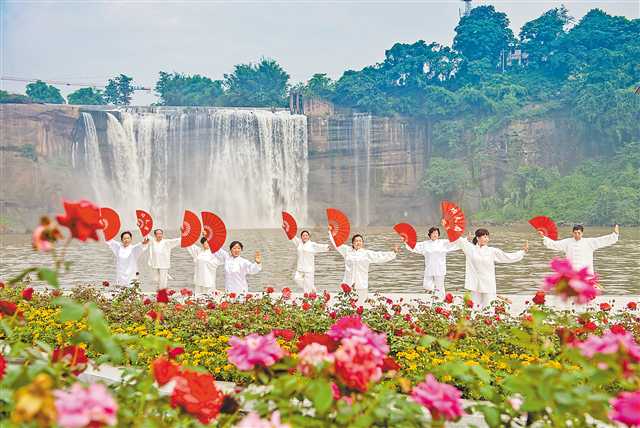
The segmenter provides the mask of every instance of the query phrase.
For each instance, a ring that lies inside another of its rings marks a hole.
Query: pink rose
[[[634,392],[622,392],[616,397],[610,401],[612,408],[609,414],[609,417],[612,421],[619,422],[631,427],[636,426],[640,426],[640,391]]]
[[[250,370],[257,366],[262,366],[267,367],[272,365],[278,360],[284,356],[284,352],[277,343],[273,334],[271,333],[267,335],[263,336],[254,333],[245,337],[244,339],[234,336],[229,339],[229,343],[231,347],[227,351],[229,361],[241,370]]]
[[[411,396],[413,400],[425,407],[429,410],[434,420],[442,419],[449,420],[457,420],[465,413],[462,407],[461,392],[453,386],[448,384],[438,382],[431,374],[427,374],[425,381],[415,386],[412,391]]]
[[[104,425],[113,426],[117,423],[117,404],[104,385],[98,383],[90,385],[87,389],[79,383],[75,383],[69,390],[54,390],[55,404],[57,415],[57,424],[64,428],[82,428],[88,426],[100,426]]]

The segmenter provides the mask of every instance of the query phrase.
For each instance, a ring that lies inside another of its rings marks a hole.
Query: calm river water
[[[498,293],[532,292],[538,288],[544,275],[549,272],[548,264],[552,257],[561,254],[545,249],[537,235],[528,225],[510,227],[491,227],[491,245],[507,251],[515,251],[521,248],[525,240],[529,240],[530,251],[522,262],[497,266]],[[231,239],[242,241],[245,247],[244,256],[252,260],[255,250],[263,251],[263,272],[249,278],[250,290],[259,291],[268,286],[279,288],[287,286],[293,288],[292,274],[295,266],[295,250],[280,229],[232,230],[228,235]],[[621,240],[613,246],[598,250],[595,257],[595,267],[601,277],[601,282],[607,294],[640,294],[640,228],[621,228]],[[75,241],[68,249],[68,259],[73,261],[72,270],[62,276],[62,284],[67,287],[79,284],[100,283],[104,280],[114,280],[114,257],[105,242],[82,244]],[[421,292],[424,257],[403,250],[396,260],[383,265],[371,265],[369,285],[371,292]],[[35,253],[31,248],[29,235],[0,235],[0,280],[6,280],[26,267],[38,264],[50,264],[49,255]],[[336,290],[342,278],[344,264],[340,255],[335,250],[316,256],[316,285],[319,289]],[[193,270],[193,263],[186,250],[178,248],[173,249],[170,287],[190,287]],[[355,232],[364,233],[367,248],[374,250],[388,250],[400,239],[391,228],[376,227],[372,228],[356,228]],[[448,254],[448,274],[446,280],[446,290],[462,291],[464,277],[464,256],[460,250]],[[312,231],[312,240],[323,243],[328,242],[326,229],[316,229]],[[586,230],[586,237],[611,233],[611,228],[588,228]],[[143,284],[151,280],[146,267],[146,260],[143,255],[140,265]],[[563,228],[560,233],[561,238],[570,236],[570,228]],[[427,228],[419,227],[419,240],[423,239]],[[218,290],[223,283],[222,271],[218,271]],[[168,237],[177,236],[177,232],[167,232]],[[136,232],[135,243],[141,239]]]

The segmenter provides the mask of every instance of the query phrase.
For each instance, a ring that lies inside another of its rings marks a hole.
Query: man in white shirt
[[[154,283],[156,290],[166,288],[168,279],[168,273],[170,266],[170,262],[171,250],[180,244],[182,238],[168,239],[164,239],[163,230],[161,229],[154,229],[154,239],[152,239],[150,243],[148,264],[151,269]]]
[[[584,228],[582,225],[574,225],[572,233],[574,237],[561,240],[555,241],[547,237],[539,230],[538,234],[543,237],[543,242],[544,246],[550,249],[564,252],[566,257],[571,263],[575,269],[580,269],[587,267],[591,274],[595,274],[593,259],[593,254],[595,250],[612,245],[618,241],[619,237],[619,227],[616,223],[613,233],[605,236],[593,238],[583,238]]]

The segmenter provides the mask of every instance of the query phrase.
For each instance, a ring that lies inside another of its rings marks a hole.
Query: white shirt
[[[474,245],[461,236],[456,242],[466,255],[465,278],[465,289],[481,293],[487,293],[496,294],[497,290],[495,272],[495,263],[512,263],[517,262],[523,259],[525,252],[522,250],[511,253],[506,253],[499,249],[494,247]]]
[[[615,232],[605,236],[593,238],[582,238],[579,240],[574,239],[573,237],[557,241],[555,241],[547,237],[543,237],[543,244],[550,249],[564,252],[566,257],[571,263],[575,269],[580,269],[587,267],[590,273],[595,273],[593,261],[593,252],[598,249],[612,245],[618,241],[619,235]]]
[[[248,293],[248,284],[246,279],[246,275],[251,275],[256,274],[261,271],[262,265],[251,261],[239,256],[235,258],[225,250],[219,250],[216,254],[224,261],[225,281],[225,290],[229,293]]]
[[[446,253],[460,249],[456,243],[443,239],[431,240],[418,242],[413,250],[407,244],[406,246],[409,251],[415,253],[423,255],[425,259],[425,265],[424,276],[446,276]]]
[[[115,283],[119,285],[128,286],[139,271],[137,261],[140,256],[149,246],[141,243],[131,245],[131,244],[126,247],[119,242],[111,240],[106,243],[110,248],[116,257],[116,278]]]
[[[163,239],[159,242],[153,238],[150,241],[150,253],[148,263],[149,266],[154,269],[170,269],[170,255],[172,249],[180,244],[182,238],[168,239]]]
[[[187,248],[187,249],[193,260],[195,265],[194,270],[194,277],[193,281],[195,286],[215,289],[216,285],[216,272],[218,267],[224,263],[224,260],[219,251],[214,254],[209,249],[205,249],[197,245],[194,245]]]
[[[297,265],[296,270],[300,272],[309,273],[313,273],[315,269],[315,254],[318,253],[327,252],[329,248],[327,244],[319,244],[308,240],[307,242],[303,243],[301,239],[295,236],[290,241],[296,246],[297,254]]]
[[[375,251],[364,249],[360,249],[356,250],[352,247],[347,245],[336,246],[331,233],[329,233],[329,237],[332,244],[345,260],[345,270],[343,278],[343,283],[352,286],[356,289],[368,289],[368,279],[369,265],[372,263],[384,263],[392,260],[396,258],[396,253],[393,251]]]

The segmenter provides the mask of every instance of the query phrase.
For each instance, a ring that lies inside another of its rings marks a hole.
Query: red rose
[[[60,290],[54,289],[56,290],[52,290],[51,295],[54,297],[58,297],[62,295],[62,292]]]
[[[267,287],[265,291],[266,293],[270,294],[274,292],[276,290],[272,287]]]
[[[323,293],[323,298],[325,303],[329,301],[331,298],[330,294],[325,290]]]
[[[576,340],[577,339],[575,334],[571,329],[562,327],[560,327],[555,330],[556,335],[559,337],[561,343],[564,344],[573,344]]]
[[[276,306],[274,307],[274,311],[277,315],[281,315],[283,311],[282,307]]]
[[[110,284],[108,280],[107,282],[106,280],[102,282],[102,285],[105,287],[109,287]]]
[[[633,301],[631,301],[627,303],[627,308],[631,310],[636,310],[637,308],[637,303]]]
[[[65,216],[61,215],[56,216],[58,223],[63,226],[69,228],[73,238],[85,241],[90,238],[97,241],[99,240],[97,230],[102,229],[102,225],[100,221],[100,209],[87,200],[82,200],[77,202],[64,201]]]
[[[333,311],[329,313],[329,315],[332,319],[336,319],[337,315],[338,314],[334,311]]]
[[[151,304],[151,300],[149,298],[145,298],[143,301],[144,306],[145,305],[147,305]]]
[[[470,308],[473,308],[474,305],[473,300],[469,299],[468,298],[465,302],[466,306]]]
[[[154,378],[161,387],[170,381],[179,374],[180,370],[180,366],[174,362],[161,357],[152,362],[152,371]]]
[[[86,369],[88,362],[88,358],[84,349],[74,345],[73,345],[62,348],[54,348],[51,359],[53,363],[61,362],[71,370],[73,374],[77,376]]]
[[[611,305],[608,303],[604,302],[599,305],[600,309],[601,310],[606,312],[611,310]]]
[[[393,371],[397,371],[401,368],[393,358],[389,357],[384,357],[383,362],[382,371],[384,372]]]
[[[184,309],[184,305],[177,303],[174,305],[174,309],[179,312],[183,310]]]
[[[404,317],[404,320],[408,322],[412,321],[411,320],[411,318],[410,314],[406,314]]]
[[[229,298],[231,299],[235,299],[237,297],[236,293],[232,292],[233,293],[229,293]]]
[[[169,298],[168,291],[167,289],[159,289],[156,296],[156,301],[160,303],[167,303],[169,302]]]
[[[348,284],[342,282],[341,287],[344,293],[348,294],[351,293],[352,289]]]
[[[391,319],[391,315],[389,313],[385,313],[383,316],[384,319],[387,320]]]
[[[153,320],[161,320],[162,318],[162,314],[157,312],[153,310],[150,310],[145,314]]]
[[[303,310],[306,311],[310,309],[311,307],[311,305],[307,302],[303,302],[302,307]]]
[[[449,304],[451,304],[453,301],[454,296],[450,293],[446,293],[444,301]]]
[[[491,319],[487,318],[485,320],[484,318],[484,323],[489,326],[493,323],[492,322]]]
[[[170,348],[168,351],[168,355],[170,359],[174,359],[178,356],[184,353],[184,348],[180,347],[176,347],[174,348]]]
[[[597,327],[596,324],[590,321],[584,324],[584,329],[589,331],[593,331],[596,330]]]
[[[25,288],[22,292],[22,296],[25,300],[30,301],[32,298],[34,291],[35,290],[31,287],[27,287],[29,288]]]
[[[212,310],[216,308],[216,304],[213,302],[209,301],[206,306],[207,308],[208,309]]]
[[[5,287],[5,283],[1,281],[0,282],[0,289],[6,288]]]
[[[243,327],[243,323],[239,321],[235,323],[234,322],[234,327],[238,329],[241,329]]]
[[[208,317],[207,313],[204,310],[200,309],[196,311],[196,317],[203,321],[207,319]]]
[[[290,288],[286,287],[282,289],[282,296],[284,299],[288,299],[290,298],[292,293]]]
[[[543,305],[545,302],[545,292],[543,291],[537,291],[535,295],[532,300],[535,304],[539,305]]]
[[[175,294],[176,291],[172,289],[170,289],[167,291],[167,295],[169,296],[173,296],[171,295]]]
[[[404,333],[402,329],[397,329],[394,331],[394,335],[397,336],[403,336]]]
[[[0,380],[1,382],[3,378],[6,371],[6,367],[7,367],[6,361],[2,354],[0,354]]]
[[[309,297],[311,300],[315,300],[317,298],[317,294],[315,292],[311,292],[310,294],[309,292]]]
[[[17,307],[18,306],[14,303],[9,301],[0,301],[0,313],[3,314],[11,316],[15,314]]]
[[[445,310],[444,309],[441,313],[442,316],[446,318],[449,318],[450,314],[450,311]]]
[[[180,288],[180,294],[183,296],[190,296],[194,293],[192,291],[186,288],[182,288],[181,290]]]
[[[223,310],[227,309],[229,305],[230,304],[226,301],[224,301],[220,303],[220,309]]]
[[[332,338],[325,334],[309,332],[307,332],[298,339],[297,346],[298,352],[302,351],[306,346],[312,343],[317,343],[325,346],[329,352],[334,352],[338,347],[338,343],[333,340]]]
[[[280,337],[286,340],[287,341],[291,341],[295,336],[295,332],[289,329],[275,329],[271,332],[273,333],[275,337]]]
[[[357,314],[362,315],[364,308],[363,310],[363,306],[358,306],[357,311],[356,309]]]
[[[223,394],[217,390],[213,376],[207,373],[201,373],[190,371],[185,371],[176,378],[176,384],[171,397],[171,403],[172,407],[181,407],[183,410],[197,418],[202,424],[209,424],[218,415],[224,399]]]
[[[616,324],[612,326],[611,327],[610,329],[612,333],[617,334],[622,334],[626,333],[626,330],[624,326],[620,324]]]

